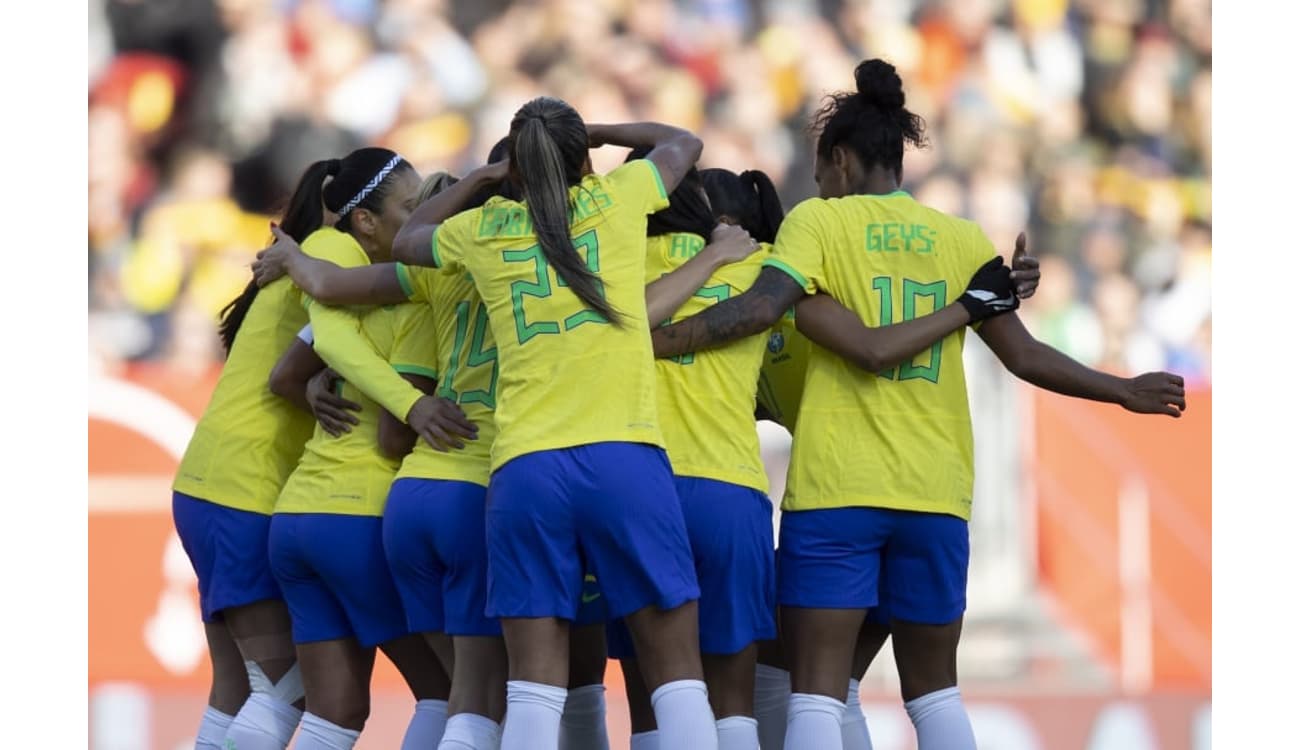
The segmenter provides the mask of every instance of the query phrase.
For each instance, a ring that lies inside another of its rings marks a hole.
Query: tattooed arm
[[[804,296],[805,292],[791,276],[776,268],[764,267],[752,286],[741,295],[724,301],[679,323],[654,329],[652,334],[655,356],[661,358],[717,347],[734,340],[763,332],[772,326],[788,308]]]

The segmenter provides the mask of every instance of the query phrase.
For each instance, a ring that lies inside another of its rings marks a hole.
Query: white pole
[[[1121,688],[1129,694],[1147,692],[1151,688],[1153,676],[1153,619],[1151,597],[1150,514],[1148,489],[1140,477],[1130,475],[1121,487],[1118,499],[1118,546],[1121,595],[1120,627],[1121,633]]]

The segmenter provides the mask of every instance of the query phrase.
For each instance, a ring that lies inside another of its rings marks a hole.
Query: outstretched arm
[[[694,316],[673,325],[657,328],[652,333],[655,356],[661,358],[717,347],[732,341],[759,333],[771,327],[787,309],[805,295],[803,288],[785,272],[771,267],[764,267],[750,289],[738,296],[721,302]]]
[[[1132,378],[1122,378],[1091,369],[1034,338],[1014,313],[989,319],[978,331],[979,335],[1010,371],[1021,379],[1041,388],[1068,396],[1122,405],[1126,409],[1137,413],[1162,414],[1178,418],[1186,406],[1183,377],[1165,372],[1151,372]]]
[[[380,304],[395,304],[407,301],[409,297],[408,290],[403,286],[397,264],[385,263],[347,268],[304,254],[299,244],[274,225],[271,230],[277,239],[273,245],[259,253],[253,265],[254,276],[259,286],[264,286],[286,274],[310,298],[327,305]]]
[[[738,226],[720,224],[714,230],[709,243],[701,251],[671,272],[648,284],[646,288],[647,318],[649,325],[653,328],[668,319],[724,265],[742,260],[757,250],[759,246],[744,229]]]
[[[509,164],[508,159],[481,166],[469,172],[464,178],[420,204],[399,231],[394,240],[392,249],[393,259],[409,265],[436,266],[432,252],[432,240],[438,226],[462,210],[469,201],[483,188],[499,183],[507,177]]]
[[[670,194],[696,162],[702,153],[703,143],[697,136],[687,130],[656,122],[641,122],[622,124],[587,124],[589,145],[594,148],[606,144],[631,148],[650,147],[651,151],[645,157],[657,167],[666,194]]]
[[[857,314],[825,293],[806,297],[795,305],[795,321],[797,329],[815,343],[837,354],[863,370],[875,373],[910,360],[926,348],[968,324],[971,319],[970,313],[961,304],[953,303],[934,313],[900,323],[872,328],[865,325]]]

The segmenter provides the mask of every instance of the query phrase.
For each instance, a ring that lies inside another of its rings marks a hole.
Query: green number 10
[[[918,298],[929,297],[933,302],[933,310],[937,311],[946,305],[946,282],[921,283],[905,278],[902,282],[903,322],[913,320],[916,316],[916,303]],[[918,366],[915,360],[901,364],[896,375],[893,367],[879,373],[880,377],[891,380],[925,379],[933,383],[938,383],[943,343],[942,339],[931,346],[927,366]],[[872,279],[872,288],[881,296],[880,326],[893,325],[893,278],[885,276]]]
[[[538,244],[522,250],[505,250],[502,254],[504,261],[511,263],[525,263],[530,262],[534,264],[534,280],[517,280],[511,284],[511,298],[518,342],[522,345],[538,334],[558,334],[561,330],[560,323],[553,320],[527,321],[523,297],[548,298],[554,293],[550,282],[549,269],[542,247]],[[572,239],[579,252],[585,251],[585,264],[591,272],[598,273],[600,269],[598,239],[594,228]],[[570,331],[584,323],[609,323],[600,313],[587,307],[563,318],[563,330]],[[597,288],[603,298],[603,285],[597,280]],[[558,281],[559,286],[568,286],[561,277]]]

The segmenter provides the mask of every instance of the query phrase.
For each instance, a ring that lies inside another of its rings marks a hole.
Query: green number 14
[[[930,283],[923,283],[903,278],[902,283],[902,322],[913,320],[916,316],[916,303],[919,298],[928,297],[933,301],[933,311],[937,311],[946,305],[946,282],[942,280]],[[896,374],[893,367],[879,373],[880,377],[891,380],[923,379],[934,383],[938,383],[943,343],[942,339],[931,346],[929,354],[929,365],[917,366],[916,361],[920,356],[900,365]],[[881,296],[880,326],[885,326],[894,324],[893,281],[892,277],[882,276],[872,279],[872,288]]]

